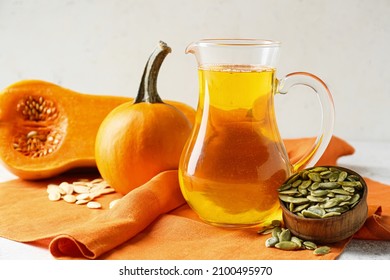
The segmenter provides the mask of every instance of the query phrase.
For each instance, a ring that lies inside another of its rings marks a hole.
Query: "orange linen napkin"
[[[305,250],[287,252],[265,247],[264,243],[267,236],[259,235],[253,230],[233,230],[214,227],[201,222],[196,215],[183,200],[177,180],[177,171],[168,171],[157,176],[153,180],[124,196],[113,209],[108,209],[109,202],[122,196],[116,193],[100,197],[96,199],[103,204],[103,209],[90,209],[80,205],[70,204],[64,201],[50,202],[47,197],[46,189],[47,183],[56,183],[75,180],[81,177],[95,178],[99,174],[95,171],[89,172],[68,174],[49,180],[32,182],[16,180],[0,184],[0,236],[14,240],[48,247],[53,256],[57,258],[124,259],[336,259],[341,253],[351,238],[331,245],[332,253],[322,256],[314,256],[311,251]],[[362,229],[356,234],[356,238],[390,240],[390,187],[367,179],[368,187],[368,202],[370,206],[370,215]],[[318,165],[334,165],[339,157],[354,153],[354,148],[339,138],[334,137]],[[287,140],[286,145],[291,159],[298,154],[303,146],[312,144],[312,139]],[[162,188],[160,182],[166,182]]]

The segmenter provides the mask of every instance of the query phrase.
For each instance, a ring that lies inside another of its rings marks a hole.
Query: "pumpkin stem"
[[[153,103],[163,103],[163,102],[158,93],[157,88],[157,79],[159,71],[163,61],[167,55],[171,52],[171,48],[164,42],[160,41],[158,45],[149,58],[146,64],[143,74],[138,93],[134,103],[146,102]]]

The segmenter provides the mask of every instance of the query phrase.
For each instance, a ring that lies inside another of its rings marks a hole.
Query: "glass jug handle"
[[[334,105],[332,96],[326,84],[319,78],[312,74],[304,72],[295,72],[289,74],[279,81],[279,84],[277,92],[283,94],[287,93],[290,88],[296,85],[304,85],[312,88],[317,95],[321,106],[322,115],[321,128],[319,134],[314,143],[302,156],[299,160],[292,165],[294,172],[302,168],[307,168],[315,165],[325,151],[332,137],[334,122]]]

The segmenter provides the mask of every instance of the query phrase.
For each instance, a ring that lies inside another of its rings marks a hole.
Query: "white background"
[[[196,64],[195,57],[184,53],[186,46],[201,38],[262,38],[282,41],[282,47],[277,77],[296,71],[312,72],[324,80],[332,91],[336,108],[335,134],[347,140],[390,141],[390,130],[386,124],[390,116],[390,0],[292,0],[288,1],[274,0],[109,0],[0,0],[0,89],[22,79],[42,79],[84,93],[136,96],[145,62],[159,40],[167,42],[173,50],[162,66],[158,82],[160,95],[165,99],[179,100],[196,107],[198,95]],[[287,96],[276,96],[276,109],[282,137],[295,137],[316,135],[319,127],[320,108],[314,95],[308,89],[296,87]]]

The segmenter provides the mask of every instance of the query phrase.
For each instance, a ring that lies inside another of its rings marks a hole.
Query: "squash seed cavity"
[[[12,144],[14,149],[25,156],[32,158],[38,158],[50,155],[59,148],[65,135],[66,119],[63,115],[61,119],[61,117],[59,108],[55,102],[42,96],[28,96],[20,101],[16,106],[16,110],[19,114],[22,120],[21,125],[15,128],[17,131]]]

